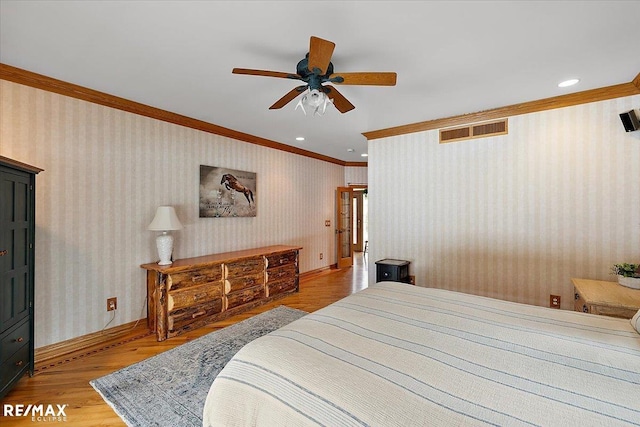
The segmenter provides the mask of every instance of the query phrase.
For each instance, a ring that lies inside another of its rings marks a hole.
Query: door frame
[[[337,266],[339,269],[353,266],[353,237],[352,233],[353,211],[353,187],[337,187],[336,194],[336,231]],[[348,206],[343,205],[345,198],[343,198],[343,193],[348,193],[347,201],[348,199]],[[348,245],[343,246],[342,241],[347,236]],[[341,213],[347,210],[346,216]],[[345,246],[347,249],[345,254]]]

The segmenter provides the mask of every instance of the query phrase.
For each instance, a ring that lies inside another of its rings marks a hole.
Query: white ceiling
[[[640,1],[140,1],[0,1],[0,62],[225,127],[350,162],[366,161],[360,155],[368,150],[363,132],[478,111],[631,81],[640,71]],[[278,111],[268,107],[300,82],[293,80],[231,74],[233,67],[262,69],[295,73],[296,64],[307,52],[311,34],[336,43],[332,61],[337,72],[394,71],[399,75],[396,87],[340,86],[339,91],[357,107],[344,115],[331,106],[323,117],[305,117],[300,110],[294,111],[297,99]],[[581,78],[579,85],[560,90],[556,83],[571,77]],[[295,141],[296,136],[305,136],[305,142]]]

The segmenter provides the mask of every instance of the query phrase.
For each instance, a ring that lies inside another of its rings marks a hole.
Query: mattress
[[[244,346],[215,379],[208,394],[203,414],[203,426],[346,426],[527,425],[592,426],[640,425],[640,336],[627,320],[520,304],[477,296],[392,282],[381,282],[300,319]]]

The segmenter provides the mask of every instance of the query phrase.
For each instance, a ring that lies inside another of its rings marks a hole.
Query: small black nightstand
[[[382,260],[376,261],[376,282],[385,281],[393,281],[407,283],[412,283],[409,274],[409,261],[390,259],[384,259]]]

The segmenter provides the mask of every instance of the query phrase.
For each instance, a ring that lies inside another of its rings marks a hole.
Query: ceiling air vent
[[[455,128],[441,129],[440,132],[440,143],[444,143],[460,141],[470,139],[508,134],[508,119],[504,118],[496,121],[467,125]]]

